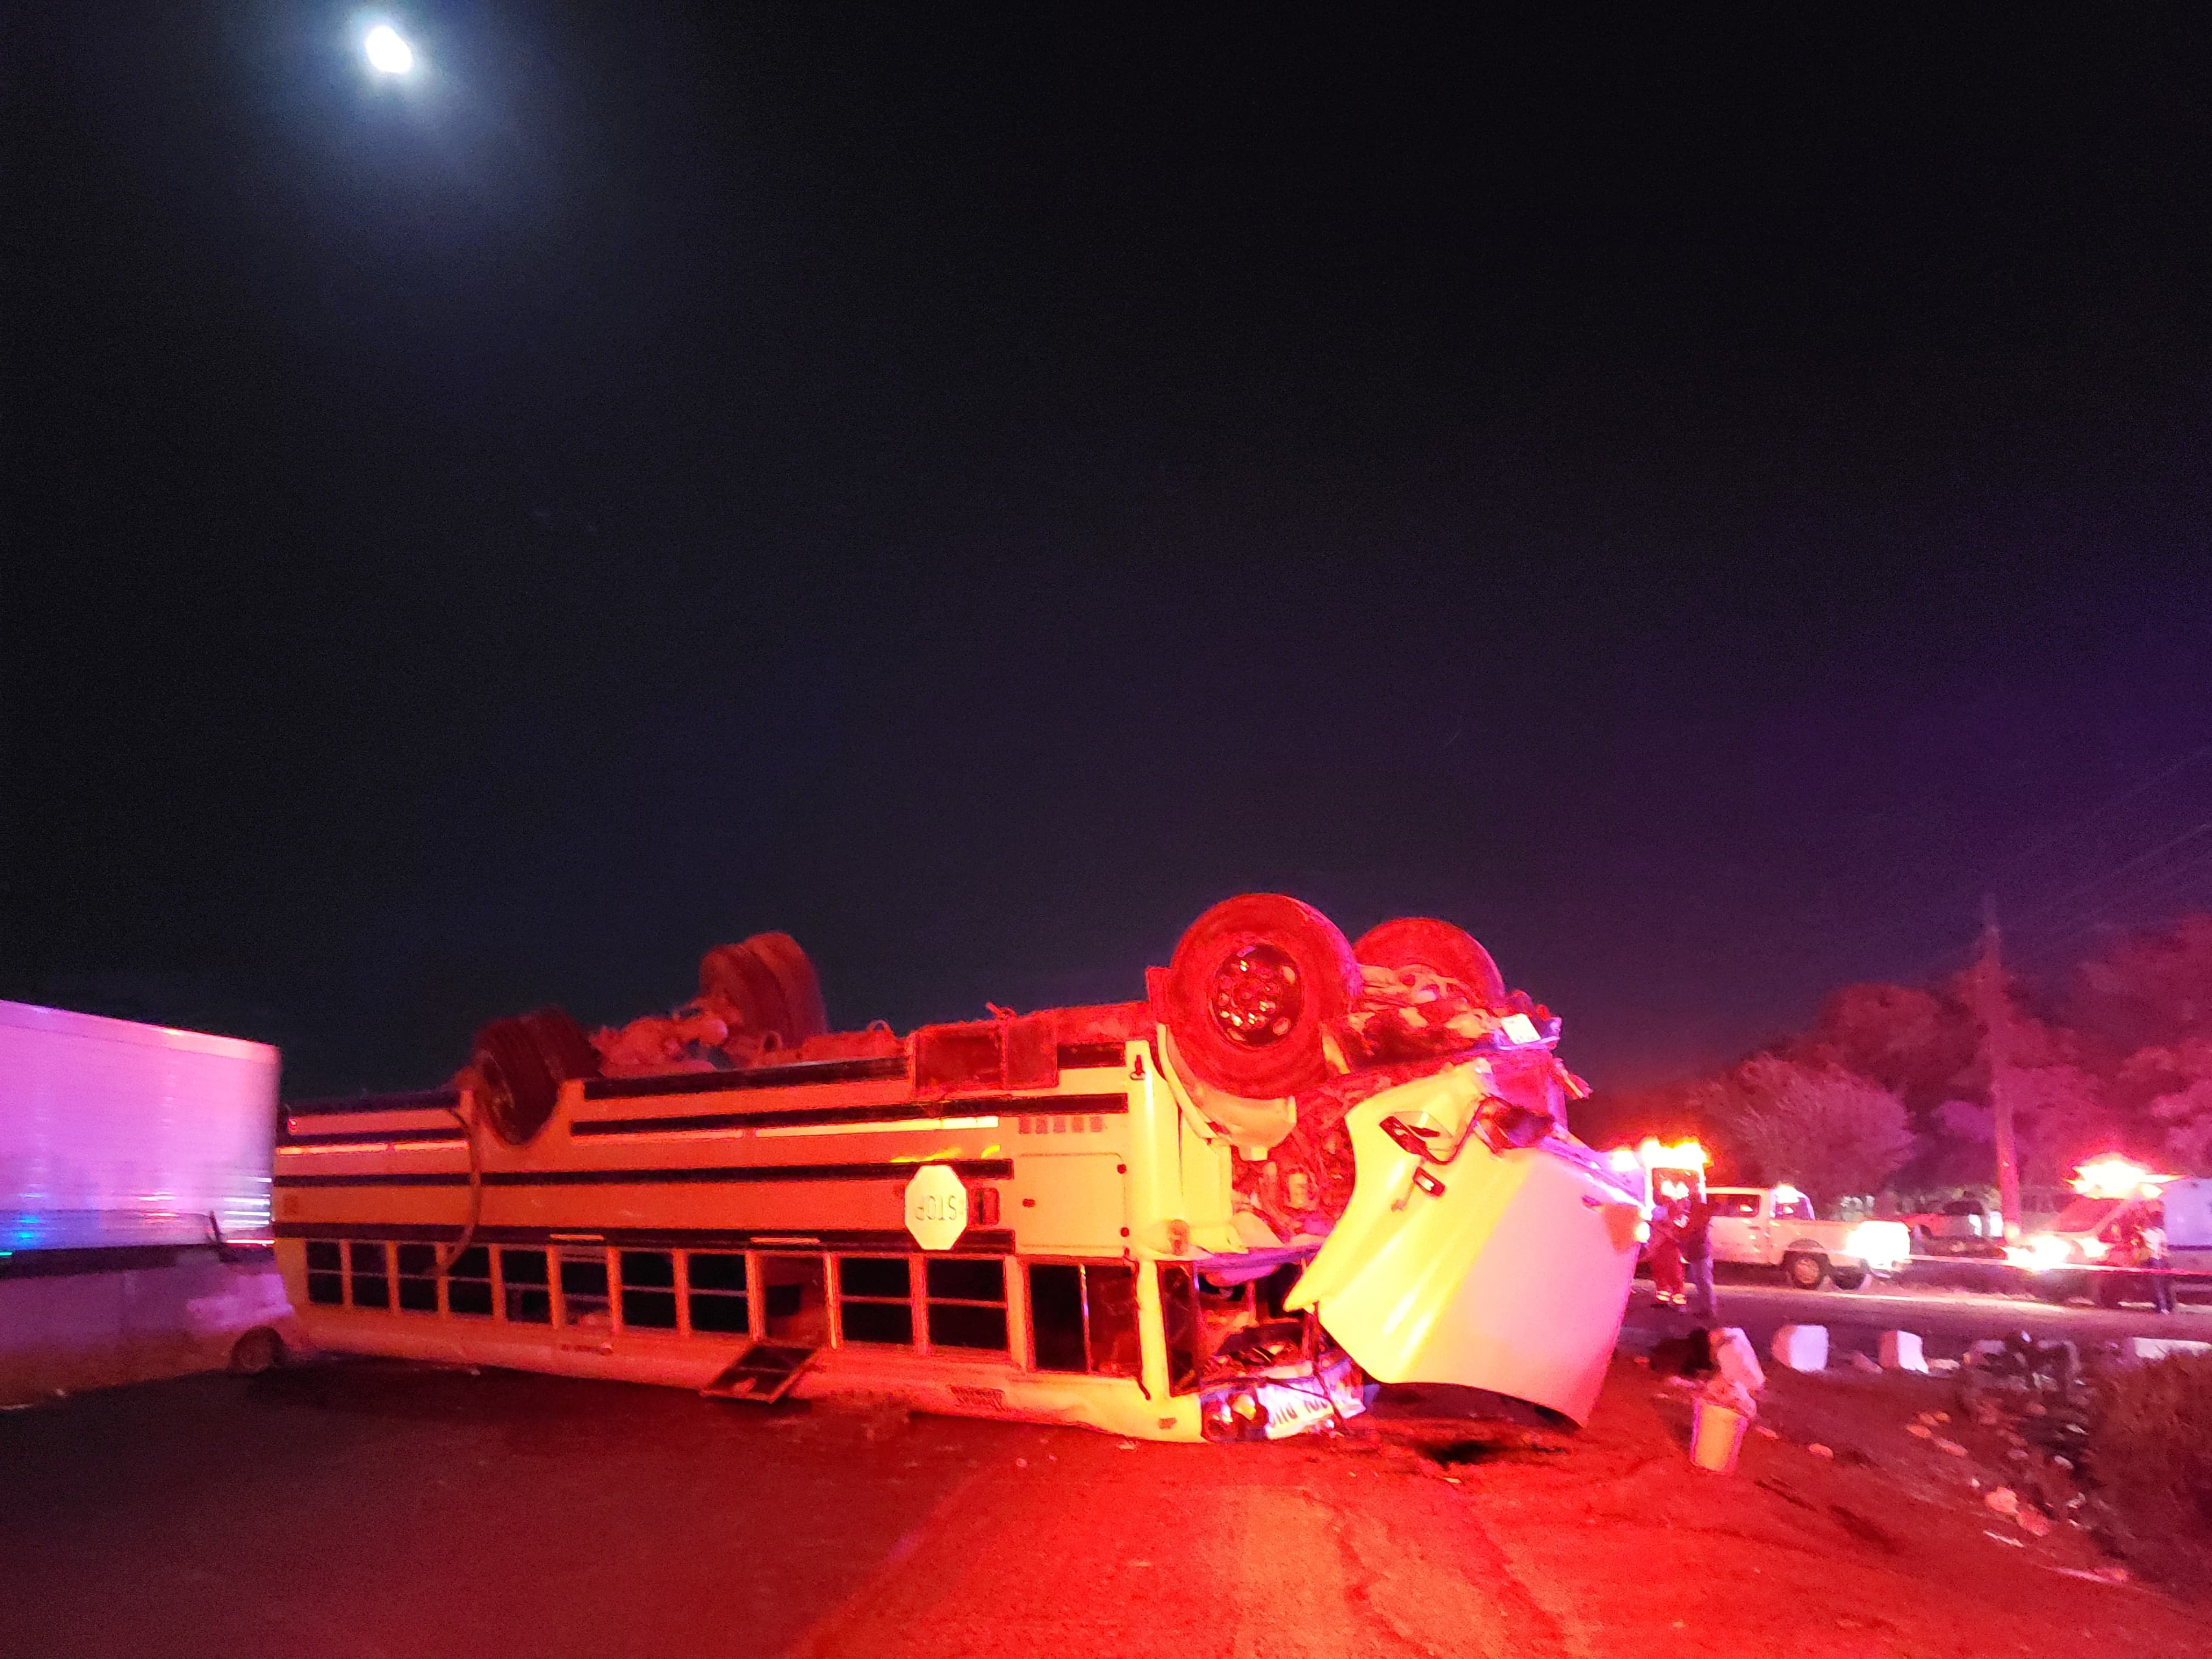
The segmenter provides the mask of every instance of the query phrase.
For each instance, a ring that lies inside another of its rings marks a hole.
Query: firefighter
[[[1659,1200],[1651,1214],[1650,1266],[1656,1300],[1661,1305],[1679,1305],[1684,1301],[1685,1277],[1679,1230],[1686,1206],[1688,1187],[1671,1177],[1659,1182]]]

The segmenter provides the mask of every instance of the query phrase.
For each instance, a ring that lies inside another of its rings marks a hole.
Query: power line
[[[2030,844],[2009,855],[1983,874],[1952,888],[1936,904],[1941,908],[1978,892],[1987,892],[2037,854],[2058,845],[2117,807],[2136,799],[2212,756],[2212,743],[2190,751],[2081,814],[2061,822]],[[1854,939],[1830,947],[1840,954],[1851,954],[1897,934],[1912,925],[1909,921],[1900,919],[1861,933]],[[1951,957],[1970,958],[1977,947],[1970,942],[1943,951],[1912,975],[1916,980]]]

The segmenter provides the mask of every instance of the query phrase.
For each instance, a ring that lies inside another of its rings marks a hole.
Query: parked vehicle
[[[0,1402],[223,1366],[257,1371],[281,1358],[292,1316],[270,1245],[270,1146],[277,1091],[277,1051],[258,1043],[11,1002],[0,1002]]]
[[[1791,1187],[1778,1186],[1769,1188],[1714,1188],[1707,1190],[1712,1210],[1710,1236],[1715,1261],[1782,1269],[1791,1285],[1812,1291],[1832,1280],[1838,1290],[1856,1290],[1870,1277],[1887,1277],[1900,1270],[1911,1259],[1911,1234],[1902,1223],[1886,1220],[1817,1220],[1810,1200]]]
[[[1914,1250],[1919,1255],[1944,1259],[2004,1261],[2005,1255],[2002,1215],[1978,1200],[1960,1198],[1948,1201],[1930,1214],[1911,1218]]]
[[[2112,1170],[2106,1168],[2077,1183],[2082,1189],[2048,1228],[2030,1234],[2006,1254],[2033,1295],[2056,1304],[2089,1295],[2100,1301],[2115,1301],[2131,1272],[2115,1255],[2131,1231],[2154,1208],[2161,1214],[2170,1271],[2178,1274],[2177,1289],[2212,1287],[2212,1178],[2169,1178]]]

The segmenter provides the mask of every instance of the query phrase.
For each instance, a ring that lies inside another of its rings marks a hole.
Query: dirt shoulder
[[[2212,1641],[2204,1612],[2116,1574],[2087,1527],[2063,1515],[2050,1525],[2029,1520],[2007,1432],[1965,1418],[1950,1380],[1850,1372],[1771,1375],[1760,1419],[1733,1475],[1707,1474],[1688,1462],[1691,1395],[1626,1358],[1617,1361],[1590,1428],[1574,1435],[1489,1427],[1473,1433],[1443,1424],[1383,1425],[1386,1455],[1408,1470],[1455,1481],[1522,1589],[1577,1638],[1569,1649],[1650,1655],[1763,1651],[1792,1656],[2046,1652],[2054,1636],[2108,1640],[2135,1654],[2203,1654]],[[2012,1492],[2019,1508],[1988,1501],[1999,1486]]]

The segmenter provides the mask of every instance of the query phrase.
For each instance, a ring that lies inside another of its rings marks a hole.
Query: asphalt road
[[[2087,1538],[2064,1527],[2032,1544],[1996,1536],[1961,1465],[1902,1432],[1935,1382],[1891,1377],[1777,1378],[1766,1404],[1778,1436],[1750,1438],[1735,1478],[1689,1468],[1687,1399],[1623,1358],[1589,1428],[1573,1435],[1496,1423],[1397,1421],[1349,1437],[1255,1446],[1156,1446],[1073,1429],[916,1417],[890,1408],[761,1410],[672,1390],[345,1359],[245,1379],[213,1376],[97,1392],[0,1417],[0,1656],[149,1659],[715,1659],[719,1655],[830,1659],[1330,1659],[1400,1655],[1510,1659],[1694,1659],[1786,1653],[1795,1659],[2043,1654],[2061,1628],[2070,1648],[2142,1656],[2203,1654],[2208,1629],[2197,1614],[2139,1588],[2097,1583]],[[1913,1459],[1960,1490],[1913,1486]],[[1806,1442],[1852,1447],[1865,1455],[1815,1459]]]
[[[1741,1326],[1764,1353],[1776,1328],[1790,1322],[1827,1326],[1832,1348],[1875,1354],[1882,1332],[1900,1328],[1920,1334],[1927,1358],[1958,1358],[1973,1340],[2026,1330],[2043,1340],[2069,1339],[2078,1343],[2118,1341],[2138,1334],[2212,1341],[2212,1304],[2184,1303],[2173,1315],[2161,1316],[2139,1306],[2103,1310],[2081,1303],[2054,1306],[2029,1297],[1972,1291],[1958,1285],[1932,1284],[1926,1278],[1869,1285],[1862,1290],[1801,1291],[1778,1283],[1738,1276],[1723,1278],[1717,1285],[1721,1323]],[[1682,1326],[1680,1316],[1653,1306],[1648,1281],[1637,1282],[1625,1335],[1626,1346],[1638,1351]]]

